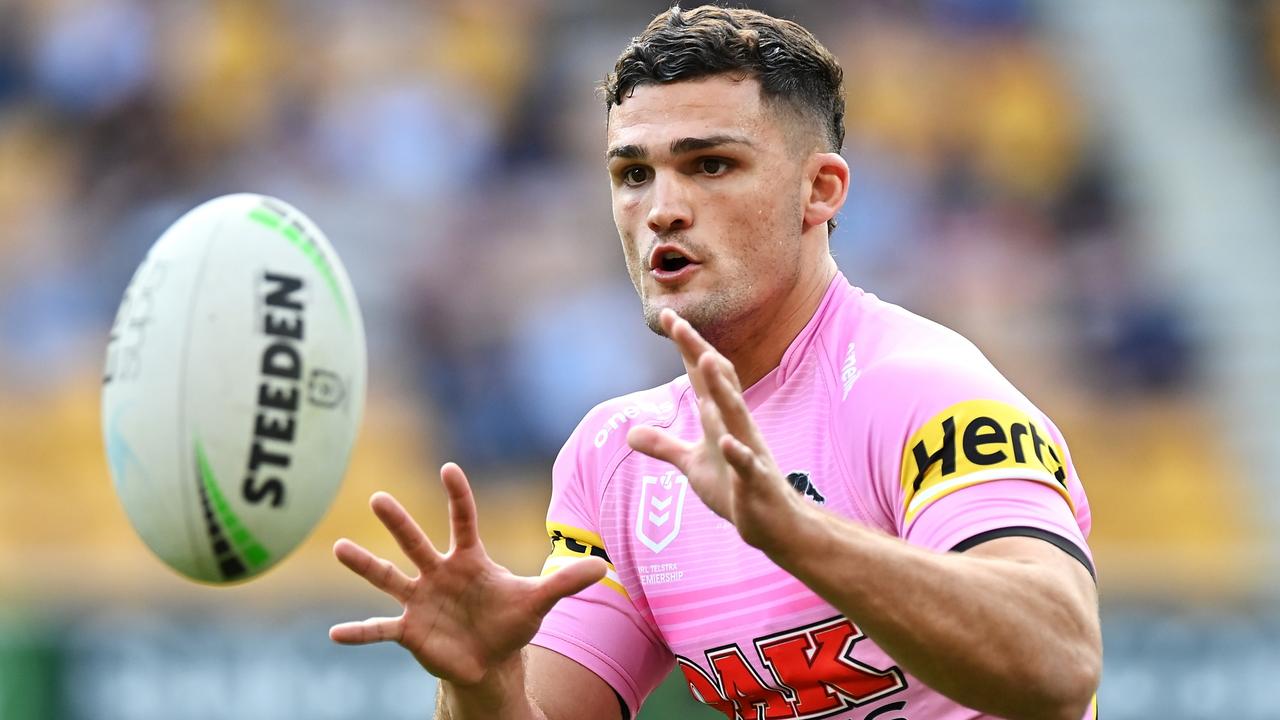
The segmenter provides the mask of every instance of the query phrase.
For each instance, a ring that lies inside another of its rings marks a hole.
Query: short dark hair
[[[765,100],[783,102],[822,129],[828,152],[839,152],[843,146],[845,102],[843,88],[843,71],[834,56],[806,29],[793,21],[776,18],[754,10],[704,5],[687,11],[676,5],[655,17],[641,34],[631,40],[601,87],[607,110],[623,102],[636,86],[651,83],[668,83],[726,73],[740,73],[759,80]]]

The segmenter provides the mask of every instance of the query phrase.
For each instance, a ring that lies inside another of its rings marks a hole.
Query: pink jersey
[[[908,674],[853,622],[739,538],[735,528],[709,511],[676,468],[631,450],[624,441],[628,429],[641,423],[663,427],[688,440],[702,437],[695,397],[686,375],[663,386],[612,400],[592,409],[570,438],[555,463],[547,526],[553,549],[543,573],[583,555],[598,555],[610,563],[607,579],[556,605],[532,643],[565,654],[601,676],[634,712],[676,663],[693,695],[731,718],[811,718],[909,720],[987,717],[950,701]],[[960,550],[1000,535],[1033,535],[1054,543],[1093,569],[1086,539],[1091,524],[1088,504],[1060,431],[962,336],[853,287],[837,274],[811,321],[792,343],[777,367],[743,394],[782,472],[797,490],[828,511],[936,551]]]

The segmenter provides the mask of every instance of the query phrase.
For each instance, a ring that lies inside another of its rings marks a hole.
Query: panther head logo
[[[793,488],[816,503],[821,504],[825,504],[825,498],[811,481],[808,471],[796,471],[788,474],[786,478]]]

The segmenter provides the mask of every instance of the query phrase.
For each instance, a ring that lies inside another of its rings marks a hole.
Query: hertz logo
[[[1075,510],[1066,485],[1065,453],[1025,412],[1003,402],[987,400],[972,400],[953,405],[929,420],[907,441],[902,461],[902,481],[906,511],[904,522],[910,522],[932,502],[959,489],[987,481],[1003,479],[1024,479],[1042,482],[1056,489]]]

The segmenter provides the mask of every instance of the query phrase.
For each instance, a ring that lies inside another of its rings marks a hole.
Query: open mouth
[[[689,266],[698,264],[698,258],[687,256],[681,248],[673,244],[664,244],[652,249],[649,259],[649,266],[652,272],[665,276],[678,275]]]
[[[678,252],[670,251],[662,254],[656,267],[660,270],[666,272],[677,272],[690,264],[690,260]]]

